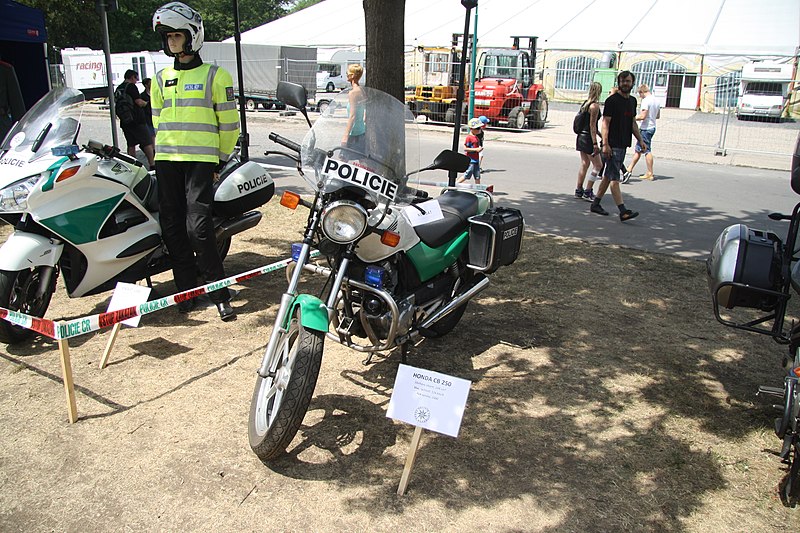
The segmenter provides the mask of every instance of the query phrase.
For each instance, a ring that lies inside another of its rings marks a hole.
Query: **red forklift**
[[[548,101],[542,84],[535,82],[534,70],[535,66],[537,36],[511,36],[513,44],[511,49],[491,49],[483,51],[478,62],[477,79],[474,85],[475,96],[474,105],[474,116],[486,116],[492,125],[499,125],[505,123],[508,127],[518,129],[540,129],[544,127],[548,113]],[[520,50],[520,42],[523,38],[528,40],[528,50]]]

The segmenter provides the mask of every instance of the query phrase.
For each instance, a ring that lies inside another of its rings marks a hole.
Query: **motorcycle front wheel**
[[[319,374],[323,352],[325,333],[304,328],[301,323],[301,311],[299,307],[289,326],[288,331],[279,338],[274,356],[266,378],[258,376],[252,398],[249,419],[249,442],[252,449],[262,461],[268,461],[283,453],[289,445],[297,432],[308,409]]]
[[[43,317],[50,303],[55,287],[55,278],[51,280],[49,287],[45,288],[41,297],[37,297],[44,270],[51,267],[38,266],[28,269],[17,271],[0,271],[0,307],[19,312],[39,318]],[[24,341],[34,336],[36,332],[13,324],[5,320],[0,320],[0,343],[11,344]]]

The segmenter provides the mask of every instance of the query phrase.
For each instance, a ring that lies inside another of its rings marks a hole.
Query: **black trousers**
[[[216,245],[212,218],[213,182],[214,163],[200,162],[188,162],[156,161],[156,173],[158,180],[159,214],[163,239],[169,252],[173,268],[174,281],[180,291],[188,290],[198,285],[198,270],[205,283],[216,281],[225,277],[224,269]],[[227,287],[208,294],[213,303],[219,303],[231,299]]]

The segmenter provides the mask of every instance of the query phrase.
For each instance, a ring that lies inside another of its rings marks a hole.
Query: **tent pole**
[[[469,28],[471,9],[477,6],[479,0],[462,0],[461,3],[466,9],[461,61],[459,67],[459,85],[457,91],[457,97],[455,111],[452,150],[457,152],[459,149],[459,143],[462,109],[464,98],[464,90],[466,70],[466,62],[468,50],[468,46]],[[451,187],[455,186],[457,173],[456,171],[449,171],[448,176],[448,183]]]
[[[246,163],[249,159],[249,136],[247,131],[245,109],[245,102],[243,76],[243,72],[241,54],[241,39],[239,9],[238,0],[232,0],[235,26],[235,45],[237,69],[237,75],[239,90],[240,132],[241,161]]]

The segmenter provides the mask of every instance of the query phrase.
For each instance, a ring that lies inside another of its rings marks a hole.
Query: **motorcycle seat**
[[[446,190],[438,199],[444,218],[415,227],[418,236],[423,243],[432,248],[437,248],[445,244],[454,238],[468,226],[470,217],[477,215],[478,209],[478,197],[468,192],[452,190]]]

